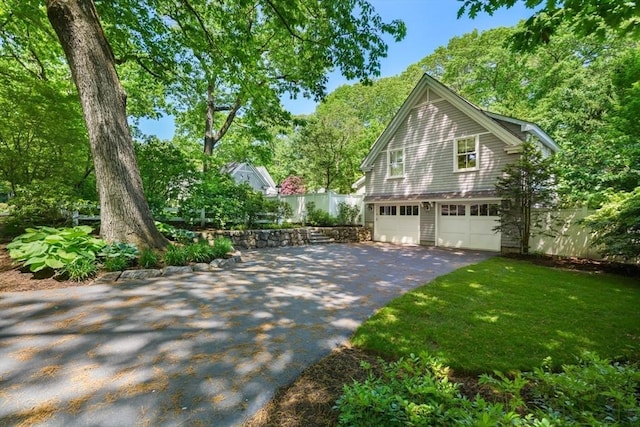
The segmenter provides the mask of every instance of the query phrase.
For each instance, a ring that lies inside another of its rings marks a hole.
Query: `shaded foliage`
[[[541,231],[555,213],[558,205],[556,196],[551,157],[544,157],[540,149],[532,143],[528,142],[523,144],[519,159],[515,162],[508,164],[503,171],[503,176],[499,177],[495,185],[496,193],[500,198],[508,202],[499,209],[500,221],[493,229],[515,238],[519,243],[520,253],[527,254],[529,250],[529,244],[530,238]]]
[[[594,214],[585,219],[585,223],[597,234],[592,243],[603,255],[611,257],[619,257],[625,260],[638,260],[640,256],[640,186],[631,192],[612,194],[604,205]]]

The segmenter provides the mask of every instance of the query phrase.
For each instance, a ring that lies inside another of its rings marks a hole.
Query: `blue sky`
[[[385,22],[400,18],[407,25],[407,36],[400,42],[395,44],[391,38],[386,41],[389,46],[387,57],[382,60],[381,77],[385,77],[399,74],[412,64],[433,52],[437,47],[446,45],[451,38],[462,35],[475,29],[484,30],[502,26],[511,26],[531,15],[533,11],[526,9],[520,2],[510,9],[502,9],[492,16],[482,14],[472,20],[466,17],[456,18],[460,3],[456,0],[370,0]],[[141,121],[140,128],[144,133],[157,136],[163,139],[171,139],[174,131],[174,121],[168,116],[157,121],[145,120]],[[309,114],[315,110],[316,102],[306,99],[291,100],[285,96],[282,100],[286,109],[295,114]],[[333,73],[329,75],[328,92],[348,82],[339,73]]]

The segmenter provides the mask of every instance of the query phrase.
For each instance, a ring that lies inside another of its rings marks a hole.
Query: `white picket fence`
[[[307,213],[306,204],[313,201],[315,208],[326,212],[337,217],[339,204],[343,202],[351,206],[357,206],[359,209],[359,216],[362,222],[364,215],[364,202],[363,204],[364,195],[348,195],[338,194],[331,192],[325,193],[311,193],[299,195],[283,195],[277,196],[279,200],[285,202],[291,206],[293,214],[291,218],[285,220],[296,223],[303,223]]]

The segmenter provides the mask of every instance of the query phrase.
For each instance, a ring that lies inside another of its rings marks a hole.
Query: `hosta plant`
[[[121,258],[125,259],[129,261],[134,260],[139,256],[139,251],[135,244],[119,242],[115,242],[107,245],[102,249],[98,255],[103,257],[107,259],[112,258]]]
[[[95,260],[96,254],[106,245],[104,241],[91,235],[92,228],[88,226],[77,226],[72,228],[59,228],[45,227],[27,228],[25,233],[18,236],[7,246],[11,258],[29,268],[33,273],[49,267],[57,271],[80,258]]]
[[[186,229],[180,229],[168,224],[156,221],[155,224],[159,232],[171,240],[176,242],[188,244],[194,242],[197,236],[197,233]]]

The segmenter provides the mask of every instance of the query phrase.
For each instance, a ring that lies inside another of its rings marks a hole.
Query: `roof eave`
[[[500,120],[506,121],[520,126],[522,132],[528,132],[534,135],[545,145],[554,152],[558,152],[560,148],[551,137],[538,126],[534,123],[514,118],[491,112],[486,112],[487,115],[495,119]]]

